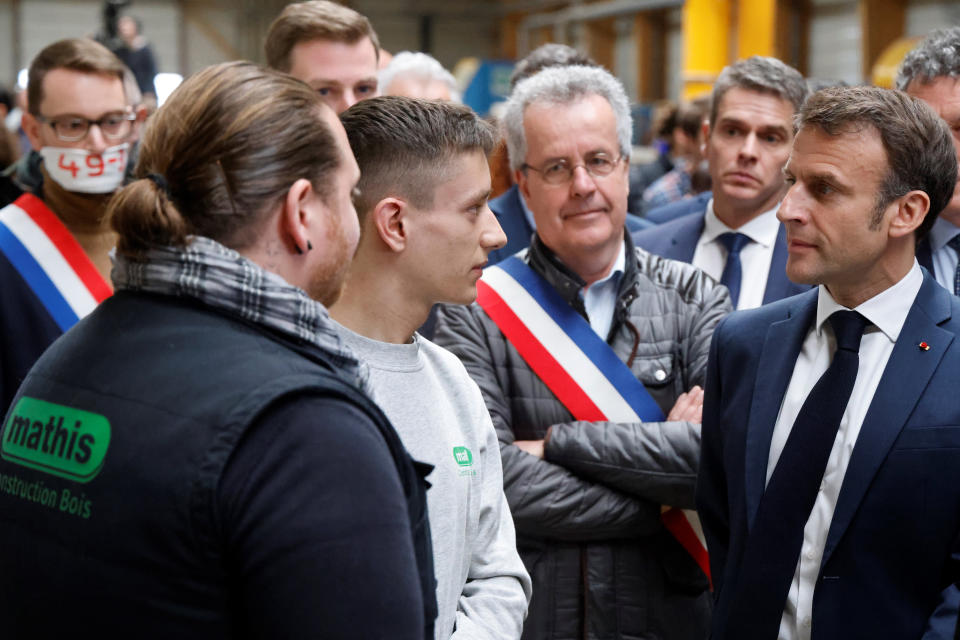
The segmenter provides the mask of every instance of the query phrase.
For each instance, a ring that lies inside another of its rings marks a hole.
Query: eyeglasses
[[[127,137],[132,129],[132,123],[137,119],[133,113],[116,112],[107,114],[96,120],[89,119],[78,116],[65,116],[53,118],[47,118],[41,115],[36,116],[39,121],[50,124],[58,138],[63,141],[72,142],[83,140],[89,132],[91,125],[97,125],[106,139],[117,140]]]
[[[622,154],[614,158],[603,152],[597,152],[586,156],[582,164],[571,164],[565,159],[547,161],[542,167],[537,168],[524,163],[520,169],[527,170],[532,170],[540,174],[545,183],[554,185],[567,184],[572,178],[574,170],[578,167],[583,167],[592,177],[604,177],[612,173],[615,168],[623,158]]]

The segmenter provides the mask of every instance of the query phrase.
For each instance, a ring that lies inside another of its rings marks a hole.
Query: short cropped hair
[[[532,76],[546,68],[562,66],[578,66],[599,67],[600,65],[587,55],[568,45],[555,43],[549,43],[539,46],[517,63],[509,79],[511,91],[520,81]]]
[[[396,77],[408,75],[413,75],[417,77],[441,82],[447,85],[452,96],[457,94],[457,86],[456,81],[452,74],[442,66],[440,62],[428,54],[420,52],[403,51],[394,55],[388,66],[379,72],[378,85],[382,92],[386,90]]]
[[[590,96],[597,95],[607,100],[615,115],[618,142],[621,154],[628,157],[631,151],[632,123],[628,99],[621,83],[607,71],[598,67],[571,66],[548,68],[518,83],[507,102],[503,119],[511,170],[522,169],[527,153],[524,126],[524,112],[531,104],[542,103],[568,105]]]
[[[887,157],[888,170],[876,198],[874,225],[878,225],[884,209],[894,200],[913,190],[924,191],[930,199],[930,209],[916,234],[919,239],[928,232],[936,218],[952,197],[958,170],[956,153],[947,124],[925,103],[901,91],[862,86],[828,88],[812,94],[797,117],[797,128],[815,127],[829,135],[859,134],[868,128],[878,132]]]
[[[905,56],[898,73],[895,84],[897,89],[905,90],[915,79],[926,85],[939,77],[960,78],[960,26],[932,31],[926,38]]]
[[[292,3],[287,6],[269,27],[264,46],[268,67],[289,73],[291,66],[290,53],[297,44],[316,40],[323,40],[353,44],[366,37],[370,39],[379,60],[379,40],[369,20],[363,15],[343,5],[327,0],[313,0],[306,2]]]
[[[460,154],[479,150],[488,157],[497,142],[494,128],[475,114],[469,107],[453,103],[392,96],[381,96],[358,102],[342,113],[340,117],[361,173],[355,207],[362,221],[379,201],[392,194],[407,198],[415,207],[428,208],[433,206],[435,187],[443,180],[450,161]]]
[[[96,74],[116,77],[123,84],[127,68],[110,50],[92,39],[84,38],[71,38],[54,42],[40,51],[30,64],[28,75],[27,100],[29,112],[33,115],[40,115],[39,110],[44,96],[43,89],[43,81],[47,73],[55,69],[65,69],[83,73]]]
[[[725,67],[721,72],[714,85],[711,97],[710,116],[711,128],[716,123],[719,105],[724,95],[731,89],[738,88],[773,95],[790,103],[795,113],[799,111],[808,94],[807,84],[799,71],[775,58],[762,56],[753,56]]]

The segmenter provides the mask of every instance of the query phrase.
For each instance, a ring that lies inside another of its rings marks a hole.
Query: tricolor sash
[[[587,321],[568,304],[551,285],[519,258],[514,256],[486,269],[478,285],[478,303],[531,368],[577,420],[622,422],[665,421],[665,416],[644,386],[604,340],[597,335]],[[663,523],[709,577],[709,564],[701,527],[695,512],[671,508],[662,515]]]
[[[93,310],[98,304],[111,295],[112,290],[71,233],[48,207],[33,194],[25,194],[0,211],[0,250],[18,272],[47,310],[57,325],[65,331]]]

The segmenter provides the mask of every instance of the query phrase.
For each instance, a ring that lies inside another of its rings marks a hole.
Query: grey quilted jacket
[[[660,523],[660,504],[693,508],[700,439],[699,425],[682,422],[630,424],[578,422],[529,367],[479,306],[449,305],[440,310],[435,341],[458,355],[482,391],[500,439],[505,489],[516,525],[518,549],[532,578],[534,591],[522,638],[532,640],[577,640],[702,639],[708,635],[710,607],[705,575]],[[682,392],[704,382],[709,346],[714,327],[731,309],[727,290],[688,264],[665,259],[634,248],[627,234],[627,260],[608,343],[644,384],[666,415]],[[586,315],[578,294],[584,283],[535,238],[525,258],[581,315]],[[511,443],[544,438],[550,428],[544,461],[525,453]]]

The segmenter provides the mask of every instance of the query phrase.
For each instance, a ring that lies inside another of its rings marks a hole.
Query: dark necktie
[[[717,240],[726,248],[728,253],[725,266],[721,276],[720,282],[729,288],[733,306],[736,310],[740,292],[742,276],[742,268],[740,258],[740,253],[743,247],[752,240],[744,234],[733,232],[727,232],[718,236]]]
[[[829,317],[837,342],[837,348],[830,365],[807,396],[799,412],[762,497],[744,549],[740,573],[730,605],[729,623],[723,638],[776,639],[789,589],[794,577],[803,541],[803,531],[817,496],[838,429],[856,379],[859,362],[858,352],[862,335],[868,321],[856,311],[837,311]]]
[[[947,244],[952,248],[957,255],[958,261],[954,276],[954,294],[960,296],[960,234],[953,237]]]

